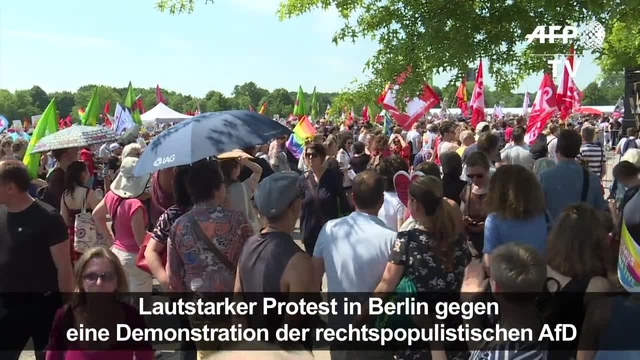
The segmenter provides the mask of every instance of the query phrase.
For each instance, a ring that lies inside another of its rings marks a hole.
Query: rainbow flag
[[[294,128],[292,133],[286,143],[287,148],[298,160],[303,153],[305,140],[316,135],[316,130],[311,123],[306,115],[299,120],[297,124]]]

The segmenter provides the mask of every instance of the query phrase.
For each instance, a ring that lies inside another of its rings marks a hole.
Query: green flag
[[[306,115],[305,106],[305,100],[303,91],[300,85],[299,89],[295,103],[293,113],[293,115],[299,118],[305,115]]]
[[[99,104],[98,87],[95,87],[92,96],[87,105],[84,115],[81,119],[81,124],[88,126],[96,126],[98,118],[100,113]]]
[[[131,82],[129,82],[127,93],[125,96],[124,103],[125,107],[129,109],[135,124],[140,126],[142,125],[142,121],[140,116],[140,112],[136,105],[136,100]]]
[[[40,154],[33,154],[31,153],[36,144],[44,137],[56,132],[58,128],[56,102],[54,97],[45,110],[42,116],[38,121],[27,148],[23,161],[28,170],[30,177],[33,179],[37,177],[40,160]]]
[[[316,98],[316,88],[314,85],[311,102],[311,118],[313,121],[317,120],[317,118],[319,110],[318,104]]]

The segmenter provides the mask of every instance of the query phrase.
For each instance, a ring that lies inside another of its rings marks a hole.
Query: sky
[[[204,0],[199,0],[194,14],[173,16],[161,13],[154,8],[155,0],[123,0],[97,1],[67,0],[61,1],[39,0],[12,1],[0,9],[0,88],[14,90],[38,85],[48,92],[65,90],[74,91],[82,85],[97,84],[125,88],[130,80],[135,87],[160,87],[203,98],[209,90],[217,90],[229,96],[235,85],[253,81],[259,86],[271,90],[282,87],[294,91],[300,86],[309,93],[315,85],[321,92],[337,92],[351,86],[354,80],[366,80],[363,71],[365,62],[377,49],[377,43],[362,39],[355,44],[347,43],[336,46],[331,41],[332,35],[343,25],[336,11],[316,11],[297,18],[280,22],[275,14],[279,0],[216,0],[214,4],[204,4]],[[601,71],[588,54],[582,60],[576,80],[578,87],[584,89]],[[541,74],[526,79],[516,91],[536,91],[541,80]],[[434,86],[445,86],[452,74],[439,74],[434,77]],[[485,69],[485,85],[494,86],[491,77]]]

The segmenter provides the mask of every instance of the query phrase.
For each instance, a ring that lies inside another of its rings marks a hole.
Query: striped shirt
[[[606,162],[606,159],[604,151],[602,147],[596,144],[592,143],[583,143],[580,149],[580,159],[586,163],[588,169],[600,177],[602,174],[602,164]]]
[[[543,342],[533,342],[529,343],[521,342],[503,343],[490,344],[482,349],[472,351],[468,360],[546,360],[548,355],[546,348],[547,344]]]

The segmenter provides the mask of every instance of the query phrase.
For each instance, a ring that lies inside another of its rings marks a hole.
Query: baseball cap
[[[259,213],[266,217],[275,217],[281,215],[291,204],[296,198],[302,196],[297,184],[299,176],[296,172],[290,171],[284,171],[282,172],[277,172],[265,178],[259,183],[254,196],[255,205]]]

